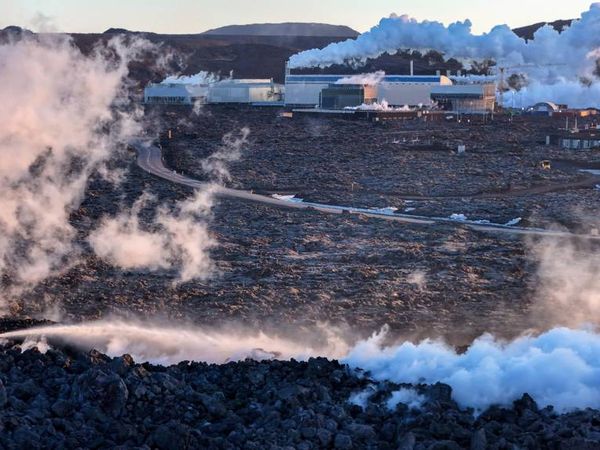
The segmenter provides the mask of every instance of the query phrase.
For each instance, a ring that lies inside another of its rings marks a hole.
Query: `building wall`
[[[378,102],[385,100],[391,105],[396,106],[410,105],[415,106],[420,104],[431,105],[430,91],[435,86],[452,85],[452,81],[448,77],[442,76],[402,76],[390,75],[385,77],[383,82],[374,87],[378,93],[376,97]],[[323,89],[345,77],[338,75],[291,75],[286,78],[285,91],[285,105],[313,107],[319,105],[320,93]]]
[[[202,85],[167,84],[166,84],[151,84],[144,89],[144,99],[145,103],[167,104],[184,104],[188,105],[192,104],[197,100],[205,100],[208,94],[208,86]]]
[[[432,104],[431,97],[431,92],[434,85],[432,84],[416,83],[381,83],[378,87],[378,95],[377,93],[378,102],[381,103],[385,100],[389,105],[401,107],[406,105],[411,106],[423,105],[428,106]]]
[[[296,83],[288,83],[285,88],[285,103],[288,105],[302,105],[314,107],[318,105],[321,91],[329,86],[329,83],[318,84]]]

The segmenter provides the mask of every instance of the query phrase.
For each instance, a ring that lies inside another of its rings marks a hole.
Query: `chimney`
[[[410,60],[410,76],[414,76],[414,61],[412,60]]]

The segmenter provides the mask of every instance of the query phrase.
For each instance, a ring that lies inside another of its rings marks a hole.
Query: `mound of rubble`
[[[172,450],[194,448],[237,449],[311,449],[324,448],[347,449],[455,449],[554,448],[569,449],[600,448],[600,411],[588,410],[559,415],[550,408],[539,409],[532,398],[526,394],[509,408],[493,407],[477,416],[472,410],[460,409],[451,397],[451,387],[442,384],[410,386],[373,382],[366,373],[354,371],[334,361],[313,358],[307,362],[251,361],[214,365],[184,362],[170,367],[137,364],[127,355],[112,359],[97,352],[83,353],[73,350],[48,349],[43,355],[35,348],[25,350],[6,343],[0,351],[0,448],[15,449],[58,448],[153,448]]]

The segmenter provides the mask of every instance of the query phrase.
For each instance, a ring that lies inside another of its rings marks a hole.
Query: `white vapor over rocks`
[[[207,158],[202,161],[202,168],[205,173],[210,176],[216,181],[221,184],[232,179],[228,169],[228,163],[238,161],[241,157],[244,146],[248,144],[248,137],[250,133],[250,128],[244,127],[237,133],[228,133],[223,137],[222,144],[219,149]]]
[[[345,342],[333,334],[329,335],[322,345],[313,347],[296,339],[289,339],[234,327],[218,330],[205,329],[197,327],[173,326],[162,326],[151,324],[117,320],[107,320],[73,325],[51,326],[8,333],[0,336],[4,338],[17,337],[33,337],[42,336],[50,340],[57,340],[75,345],[85,350],[96,349],[111,356],[120,356],[125,353],[132,355],[137,362],[145,361],[157,364],[176,364],[182,361],[201,361],[219,364],[251,358],[258,360],[281,359],[296,359],[303,360],[318,354],[324,354],[334,358],[343,356],[349,350]]]
[[[125,92],[124,81],[128,73],[128,63],[149,49],[149,43],[144,40],[116,38],[84,57],[68,37],[57,35],[45,35],[38,37],[29,37],[0,44],[0,96],[2,103],[0,110],[0,275],[10,278],[12,286],[29,287],[66,268],[75,261],[78,250],[73,241],[75,231],[69,223],[69,214],[82,203],[89,177],[95,173],[106,173],[104,165],[122,143],[138,132],[138,110],[127,110],[125,102],[120,100]]]
[[[470,20],[453,23],[447,26],[435,21],[418,21],[405,15],[393,15],[380,21],[378,25],[354,39],[331,44],[322,49],[314,49],[301,52],[291,57],[289,68],[326,67],[337,64],[363,65],[368,58],[375,58],[385,53],[394,54],[401,49],[409,49],[421,51],[435,50],[444,53],[447,58],[453,57],[466,61],[493,59],[502,67],[526,65],[518,70],[526,72],[532,85],[525,90],[528,103],[543,100],[561,102],[566,99],[571,106],[588,106],[600,103],[600,91],[596,86],[598,78],[598,61],[600,54],[600,3],[594,3],[581,17],[560,33],[548,25],[541,27],[535,34],[533,40],[527,41],[519,37],[506,25],[498,25],[489,32],[479,35],[473,34]]]
[[[472,407],[480,411],[494,404],[507,405],[521,397],[523,393],[530,393],[541,406],[552,405],[560,411],[588,407],[599,408],[600,402],[600,335],[589,331],[557,328],[536,337],[526,336],[509,343],[498,342],[488,335],[478,338],[464,354],[459,354],[453,349],[440,342],[427,340],[417,344],[406,342],[399,345],[384,346],[385,331],[356,345],[343,360],[347,364],[370,371],[372,378],[380,380],[389,380],[401,383],[445,383],[453,387],[453,397],[462,407]]]
[[[399,390],[392,393],[391,398],[387,401],[386,405],[388,409],[393,410],[395,409],[397,405],[401,403],[406,405],[410,408],[414,408],[417,409],[421,408],[426,399],[424,396],[419,394],[415,389],[404,388]]]
[[[305,359],[316,356],[338,359],[352,367],[367,370],[372,379],[414,384],[443,382],[453,387],[453,398],[463,407],[470,407],[481,411],[494,404],[509,405],[527,392],[542,406],[552,405],[560,412],[585,407],[600,408],[600,335],[592,331],[557,328],[537,336],[525,336],[510,342],[497,341],[488,334],[476,340],[465,353],[460,353],[441,342],[427,340],[419,343],[403,342],[385,346],[386,329],[356,344],[350,344],[333,331],[329,330],[324,343],[311,345],[297,339],[248,331],[234,327],[217,330],[180,326],[165,326],[127,321],[106,320],[72,325],[62,325],[30,329],[2,334],[0,338],[29,338],[28,342],[61,342],[75,345],[84,350],[96,349],[111,356],[119,356],[125,353],[131,354],[136,361],[168,365],[184,361],[199,361],[218,363],[249,358],[260,360],[269,359]],[[399,401],[418,408],[423,399],[414,392],[401,390],[389,399],[388,407],[393,408]],[[368,391],[356,393],[349,401],[363,406],[372,393]]]
[[[202,168],[211,178],[215,184],[196,191],[194,197],[178,202],[171,208],[164,204],[159,206],[154,216],[145,227],[140,224],[141,211],[153,198],[147,194],[142,195],[134,204],[130,210],[125,209],[115,216],[104,218],[99,227],[90,234],[88,241],[96,255],[107,262],[124,269],[141,269],[150,271],[167,270],[176,270],[180,273],[175,283],[209,279],[216,271],[210,256],[210,250],[218,244],[209,233],[208,226],[216,186],[231,179],[227,165],[241,157],[243,147],[247,143],[250,130],[245,127],[237,133],[228,133],[223,138],[223,142],[217,151],[202,161]]]
[[[146,193],[138,198],[131,209],[123,211],[115,217],[104,218],[99,227],[90,234],[88,241],[95,253],[104,260],[123,269],[143,269],[152,271],[170,269],[177,269],[179,273],[178,282],[185,282],[195,279],[208,279],[215,270],[208,251],[216,245],[207,228],[207,221],[213,202],[213,189],[198,190],[193,197],[176,203],[172,211],[165,204],[158,208],[150,226],[153,230],[145,229],[140,225],[140,211],[152,198]]]
[[[536,296],[532,311],[534,324],[539,324],[547,326],[564,326],[577,327],[587,323],[600,324],[600,254],[597,247],[589,243],[574,243],[569,241],[553,239],[544,239],[538,242],[529,244],[530,251],[537,265]]]

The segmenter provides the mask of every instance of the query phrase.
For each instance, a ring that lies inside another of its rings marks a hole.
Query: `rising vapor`
[[[600,104],[600,89],[598,85],[598,62],[600,54],[600,3],[594,3],[580,18],[562,32],[557,31],[549,25],[541,27],[535,34],[534,39],[529,42],[519,37],[506,25],[498,25],[488,33],[477,35],[472,33],[472,23],[468,20],[447,25],[433,21],[418,21],[405,15],[400,16],[394,15],[383,19],[369,31],[356,38],[329,45],[322,49],[314,49],[301,52],[291,57],[289,63],[290,68],[326,67],[336,64],[362,65],[370,58],[375,58],[385,53],[394,54],[401,49],[409,49],[421,51],[435,50],[444,53],[447,58],[454,57],[462,60],[468,64],[475,60],[493,59],[501,66],[527,66],[520,69],[528,74],[529,86],[524,87],[517,100],[527,105],[539,100],[550,100],[575,106],[591,106]]]
[[[85,57],[66,36],[52,35],[37,38],[29,37],[0,44],[0,97],[4,106],[0,109],[0,214],[0,276],[11,280],[10,286],[30,287],[51,275],[66,269],[75,262],[78,248],[73,242],[75,231],[69,222],[69,214],[81,205],[90,176],[95,173],[107,173],[104,166],[121,144],[139,131],[138,112],[122,102],[129,63],[149,49],[149,43],[144,40],[115,38]]]

